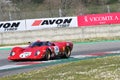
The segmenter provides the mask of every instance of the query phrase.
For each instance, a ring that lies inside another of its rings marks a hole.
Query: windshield
[[[33,42],[35,43],[31,43],[30,46],[33,47],[37,46],[41,46],[45,45],[45,42]]]

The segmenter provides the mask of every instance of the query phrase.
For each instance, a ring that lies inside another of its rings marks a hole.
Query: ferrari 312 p
[[[67,41],[62,42],[58,42],[42,41],[36,41],[31,43],[26,47],[17,47],[17,46],[12,48],[12,49],[9,54],[8,59],[9,60],[15,61],[20,60],[43,60],[41,59],[48,60],[53,59],[57,57],[64,58],[69,58],[71,54],[71,52],[73,48],[73,43],[71,42],[65,42]]]

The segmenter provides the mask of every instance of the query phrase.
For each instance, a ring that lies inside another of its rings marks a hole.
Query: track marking
[[[77,55],[73,56],[70,56],[74,58],[80,58],[78,59],[88,57],[93,57],[93,55]]]
[[[44,61],[40,61],[26,62],[22,62],[14,64],[8,65],[0,66],[0,71],[3,70],[7,70],[17,68],[17,69],[21,68],[25,66],[29,66],[39,64],[52,63],[57,62],[55,63],[59,62],[58,63],[63,61],[65,59],[61,60],[63,59],[58,59],[54,60]],[[108,52],[110,51],[106,52],[102,52],[94,53],[86,54],[71,56],[70,60],[71,59],[73,58],[76,59],[81,59],[88,58],[97,57],[104,56],[110,54],[120,54],[120,50],[116,51],[112,51]],[[67,60],[67,59],[66,58],[66,60]],[[68,60],[69,60],[69,59],[68,58]]]
[[[24,66],[28,66],[26,65],[3,65],[5,66],[1,66],[0,69],[1,70],[10,69],[15,68],[19,68]]]

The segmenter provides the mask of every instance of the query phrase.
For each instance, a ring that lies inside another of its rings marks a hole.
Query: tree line
[[[0,0],[0,19],[5,20],[23,19],[30,18],[51,17],[72,16],[88,14],[102,13],[109,12],[120,12],[120,9],[118,8],[120,5],[120,0]]]
[[[81,2],[85,5],[94,4],[94,5],[107,4],[112,4],[118,2],[120,2],[120,0],[72,0],[73,3],[74,1]],[[51,0],[10,0],[14,3],[18,3],[21,2],[32,3],[39,4],[44,2],[45,1],[53,1]],[[72,1],[71,0],[59,0],[58,2],[61,1],[61,3],[64,2],[69,2],[67,3],[71,2]]]

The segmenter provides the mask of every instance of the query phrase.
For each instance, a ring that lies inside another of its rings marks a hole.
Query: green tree
[[[30,0],[34,3],[43,3],[44,0]]]
[[[107,0],[107,4],[110,4],[115,3],[120,1],[118,0]]]
[[[38,4],[36,3],[43,3],[44,0],[10,0],[14,3],[18,3],[18,2],[20,3],[23,2],[21,3],[25,2],[30,3],[30,2]]]

